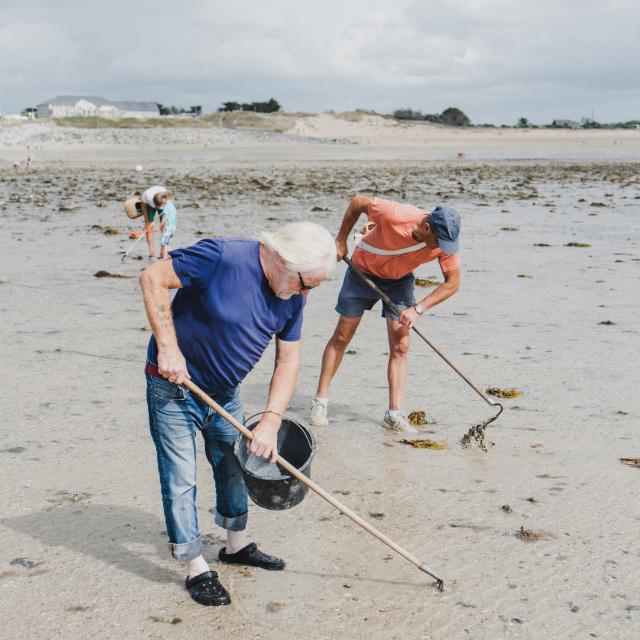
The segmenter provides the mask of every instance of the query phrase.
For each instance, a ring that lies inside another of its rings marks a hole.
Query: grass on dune
[[[52,119],[56,126],[89,129],[140,129],[163,128],[212,128],[216,127],[236,129],[247,129],[277,132],[284,132],[292,127],[296,119],[296,114],[263,114],[251,112],[230,112],[228,113],[214,113],[198,117],[173,117],[169,116],[145,118],[107,118],[95,116],[72,116]]]

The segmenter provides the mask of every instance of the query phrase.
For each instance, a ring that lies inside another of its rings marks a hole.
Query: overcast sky
[[[405,106],[435,114],[452,105],[460,108],[476,123],[514,123],[521,115],[536,123],[587,116],[604,122],[640,118],[640,2],[627,0],[239,0],[235,2],[214,0],[117,0],[95,3],[85,0],[0,0],[0,111],[15,112],[60,94],[100,95],[112,99],[150,100],[181,107],[200,103],[206,111],[213,111],[225,100],[252,101],[276,98],[287,111],[370,109],[386,113]]]

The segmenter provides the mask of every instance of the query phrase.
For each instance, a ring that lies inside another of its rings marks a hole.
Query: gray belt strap
[[[421,243],[407,247],[393,250],[387,250],[371,246],[361,240],[356,246],[361,249],[369,253],[385,256],[390,256],[401,255],[418,251],[427,247],[426,243]]]

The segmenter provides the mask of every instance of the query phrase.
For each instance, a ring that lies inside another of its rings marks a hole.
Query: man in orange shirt
[[[338,261],[348,254],[347,239],[360,215],[365,212],[375,227],[364,236],[352,255],[352,263],[367,275],[402,310],[399,318],[383,303],[382,316],[386,318],[389,344],[388,379],[389,389],[389,408],[385,413],[383,425],[389,429],[406,433],[417,433],[416,429],[411,425],[401,410],[409,348],[409,331],[424,312],[453,295],[459,289],[460,277],[458,253],[458,238],[460,230],[460,217],[452,207],[438,206],[430,213],[411,205],[357,195],[351,201],[345,213],[336,242]],[[380,298],[350,267],[346,273],[335,310],[341,315],[336,328],[323,353],[321,373],[316,393],[311,405],[310,424],[317,426],[328,425],[328,394],[330,384],[341,363],[346,348],[355,334],[365,310],[370,310]],[[416,303],[414,293],[414,269],[420,265],[437,259],[445,280],[423,299]]]

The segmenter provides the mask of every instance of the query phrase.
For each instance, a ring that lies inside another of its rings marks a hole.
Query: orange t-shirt
[[[377,226],[363,237],[363,241],[370,246],[387,250],[401,249],[418,244],[411,234],[414,223],[421,221],[426,212],[412,205],[374,198],[370,201],[367,212],[369,220]],[[370,274],[387,279],[400,279],[422,264],[438,259],[442,273],[459,270],[459,261],[458,254],[445,254],[440,248],[432,249],[426,247],[420,250],[400,255],[390,256],[378,255],[356,247],[352,260],[355,266]]]

